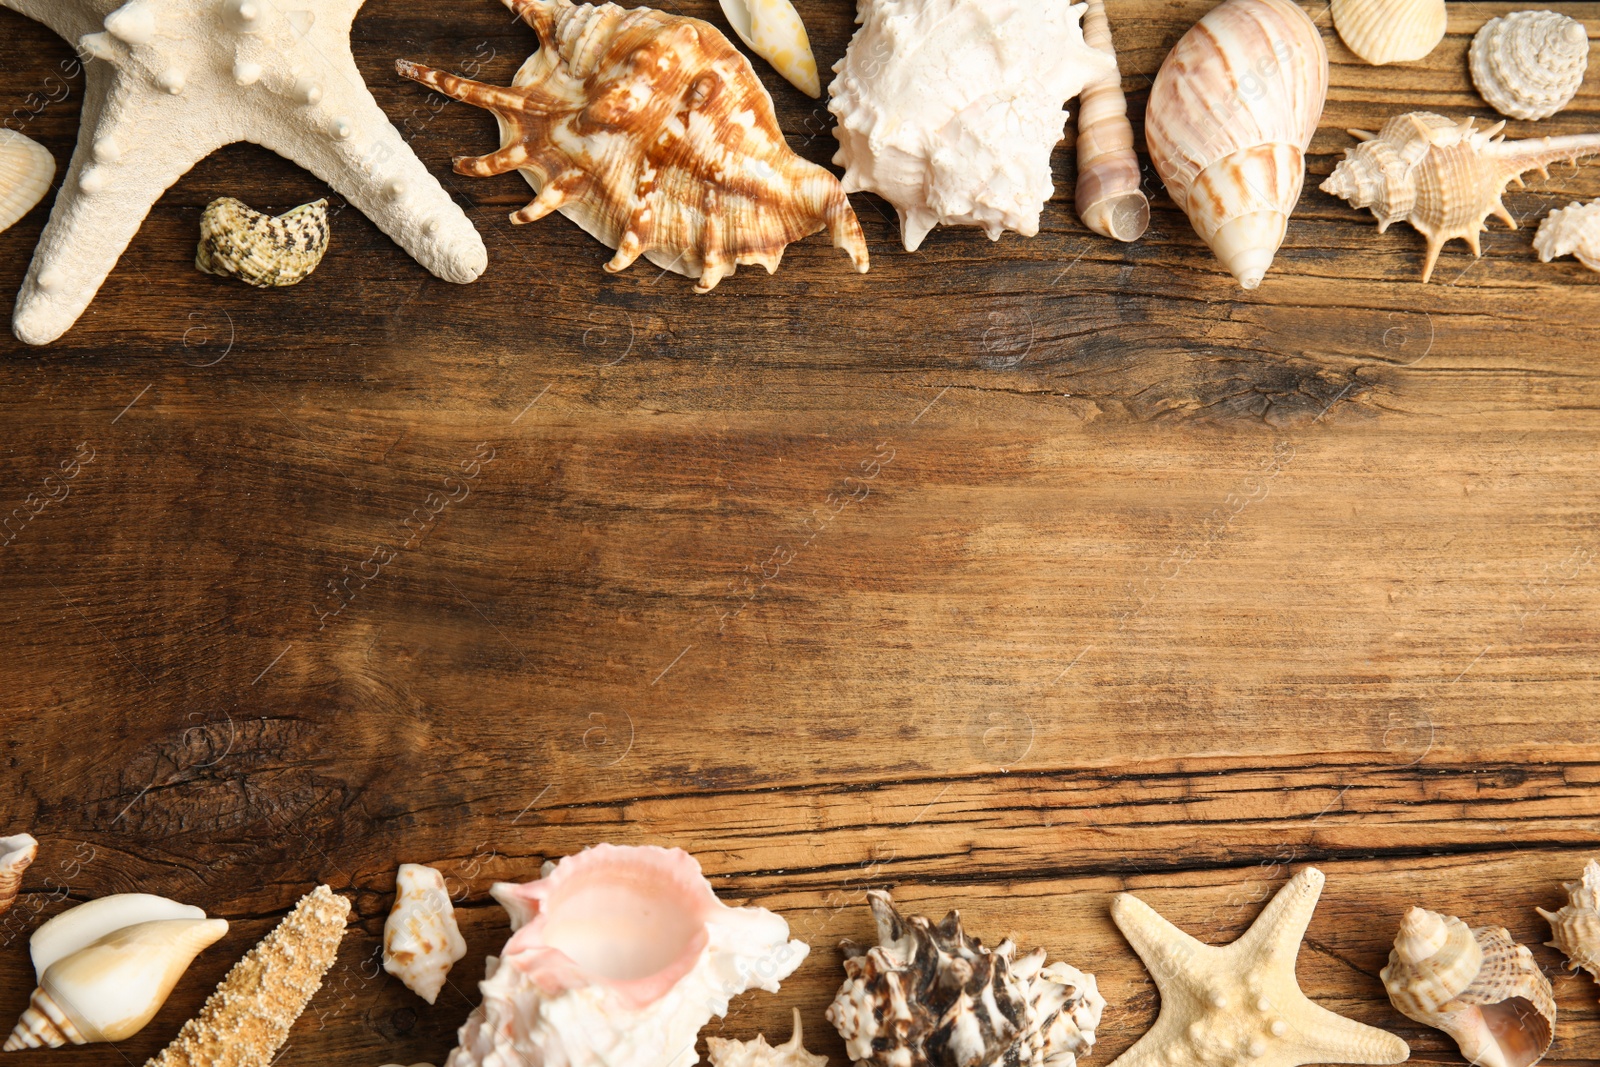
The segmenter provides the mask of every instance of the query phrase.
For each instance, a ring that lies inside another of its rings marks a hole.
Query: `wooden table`
[[[1452,244],[1430,286],[1418,284],[1423,243],[1315,190],[1360,127],[1413,107],[1486,115],[1464,72],[1470,34],[1508,3],[1453,4],[1449,38],[1427,61],[1390,70],[1356,65],[1315,6],[1334,61],[1331,96],[1287,243],[1258,293],[1237,290],[1163,195],[1145,241],[1124,247],[1086,233],[1070,210],[1070,141],[1037,239],[940,230],[917,255],[901,253],[886,204],[856,197],[874,259],[865,277],[819,237],[792,247],[776,277],[748,267],[707,297],[643,264],[609,277],[606,250],[559,217],[513,230],[505,216],[530,196],[521,178],[446,179],[486,237],[492,266],[471,288],[434,280],[353,210],[337,211],[329,258],[301,287],[262,294],[192,268],[199,212],[219,194],[280,211],[327,189],[267,151],[239,145],[209,158],[166,195],[79,326],[45,350],[6,343],[0,401],[0,484],[8,511],[75,455],[80,476],[0,552],[4,831],[32,830],[43,843],[20,904],[1,923],[0,1014],[20,1014],[32,985],[25,939],[44,915],[110,892],[168,893],[233,921],[146,1030],[117,1047],[14,1054],[7,1064],[137,1064],[165,1044],[237,958],[319,880],[351,896],[358,918],[326,986],[295,1030],[283,1066],[442,1062],[507,925],[487,886],[595,842],[675,844],[694,852],[725,899],[777,908],[814,950],[780,994],[749,995],[707,1033],[783,1038],[798,1004],[812,1048],[847,1062],[821,1012],[841,978],[836,941],[868,936],[867,887],[931,915],[953,907],[991,944],[1008,933],[1095,973],[1110,1004],[1089,1067],[1104,1067],[1150,1024],[1158,1003],[1151,980],[1106,916],[1111,893],[1130,888],[1204,940],[1231,940],[1292,869],[1314,862],[1329,881],[1299,961],[1302,986],[1325,1006],[1402,1034],[1421,1061],[1460,1062],[1448,1040],[1391,1010],[1377,978],[1402,908],[1415,903],[1511,929],[1552,975],[1561,1010],[1554,1062],[1600,1058],[1595,985],[1563,974],[1533,905],[1556,906],[1600,837],[1597,614],[1600,604],[1600,279],[1570,260],[1538,264],[1525,228],[1487,234],[1482,260]],[[490,116],[430,97],[391,72],[398,54],[505,83],[534,40],[489,0],[372,0],[356,25],[357,56],[379,100],[441,176],[451,155],[493,146]],[[445,871],[471,950],[432,1009],[378,969],[378,940],[400,861]],[[1158,62],[1208,0],[1112,0],[1110,11],[1137,116]],[[38,24],[0,12],[0,102],[28,109],[71,50]],[[828,115],[761,67],[793,145],[822,163],[833,151]],[[1523,219],[1600,191],[1600,169],[1560,168],[1507,200]],[[841,56],[851,30],[848,0],[801,3],[824,66]],[[63,162],[76,138],[80,84],[25,123]],[[43,206],[0,238],[0,292],[15,292],[47,212]],[[1600,129],[1600,79],[1568,111],[1512,135]],[[1600,3],[1564,6],[1600,33]],[[686,0],[683,11],[721,22],[710,0]]]

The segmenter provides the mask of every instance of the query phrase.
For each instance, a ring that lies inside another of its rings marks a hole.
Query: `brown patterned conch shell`
[[[1225,0],[1182,37],[1164,61],[1152,87],[1145,125],[1151,160],[1174,201],[1187,213],[1195,229],[1245,290],[1258,288],[1285,236],[1288,219],[1300,196],[1305,170],[1304,157],[1322,114],[1328,87],[1328,58],[1319,32],[1309,16],[1289,0]]]
[[[1457,237],[1467,241],[1475,256],[1481,255],[1480,235],[1490,214],[1515,229],[1516,223],[1501,201],[1507,183],[1534,169],[1548,177],[1548,165],[1600,153],[1600,133],[1507,142],[1499,134],[1505,123],[1475,130],[1472,118],[1461,122],[1431,113],[1413,112],[1390,118],[1378,133],[1358,130],[1347,131],[1363,143],[1349,150],[1320,189],[1348,201],[1353,207],[1370,209],[1383,233],[1393,222],[1405,220],[1426,237],[1428,248],[1421,281],[1428,282],[1444,243]]]
[[[1443,38],[1447,27],[1446,0],[1331,0],[1331,10],[1334,23],[1340,37],[1351,51],[1368,64],[1378,65],[1419,60],[1430,54]]]
[[[711,24],[646,8],[576,5],[569,0],[503,0],[538,34],[541,48],[525,62],[508,88],[483,84],[405,61],[396,63],[400,73],[448,96],[492,111],[500,123],[501,149],[486,156],[457,158],[456,172],[483,177],[519,170],[539,195],[510,218],[513,223],[533,222],[557,210],[617,252],[604,269],[622,271],[641,256],[661,267],[697,280],[695,292],[708,292],[741,264],[759,264],[775,272],[786,245],[825,228],[863,274],[869,267],[864,234],[836,177],[792,152],[781,136],[771,99],[746,58]]]
[[[1138,240],[1149,226],[1149,203],[1142,187],[1142,171],[1133,147],[1134,141],[1119,69],[1113,68],[1110,74],[1084,87],[1079,98],[1078,170],[1075,205],[1082,221],[1094,232],[1125,242]],[[1113,41],[1102,0],[1087,0],[1082,26],[1084,42],[1116,58]]]
[[[1414,906],[1404,915],[1387,966],[1379,973],[1393,1005],[1407,1017],[1448,1033],[1474,1067],[1531,1067],[1543,1057],[1553,1039],[1556,1010],[1551,986],[1525,946],[1517,944],[1503,927],[1468,928],[1461,920]]]
[[[1568,903],[1553,913],[1540,908],[1535,909],[1551,926],[1553,939],[1546,944],[1559,950],[1566,956],[1570,967],[1583,969],[1600,982],[1600,864],[1591,859],[1586,865],[1580,881],[1563,884],[1569,898]],[[1600,226],[1591,224],[1590,230],[1595,233],[1595,244],[1600,245]],[[1600,200],[1588,206],[1600,217]],[[1585,262],[1592,269],[1600,270],[1600,264]]]
[[[1583,23],[1552,11],[1522,11],[1489,20],[1475,36],[1468,54],[1473,83],[1485,100],[1503,115],[1524,120],[1540,120],[1556,113],[1570,103],[1581,85],[1588,65],[1589,39]]]

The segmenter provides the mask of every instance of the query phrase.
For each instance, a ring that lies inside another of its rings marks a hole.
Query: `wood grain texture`
[[[0,516],[21,514],[0,532],[0,789],[7,825],[42,839],[19,906],[0,919],[0,1016],[20,1014],[32,985],[25,938],[67,903],[132,889],[174,895],[233,921],[146,1030],[118,1047],[10,1054],[18,1065],[140,1063],[169,1040],[231,964],[318,880],[352,896],[357,917],[338,964],[279,1061],[282,1066],[442,1062],[507,926],[487,887],[598,840],[678,845],[695,852],[725,899],[779,909],[814,951],[780,994],[747,996],[708,1033],[787,1036],[790,1005],[803,1007],[810,1047],[846,1062],[821,1013],[841,977],[836,940],[868,935],[865,889],[888,885],[909,910],[960,909],[978,936],[1039,945],[1096,974],[1111,1005],[1089,1067],[1104,1067],[1154,1020],[1156,990],[1106,915],[1111,894],[1130,888],[1203,940],[1232,939],[1294,868],[1315,862],[1329,879],[1299,962],[1302,986],[1326,1006],[1402,1034],[1421,1062],[1460,1063],[1452,1046],[1391,1010],[1376,977],[1401,910],[1413,903],[1510,928],[1553,977],[1561,1010],[1553,1063],[1600,1060],[1596,988],[1564,973],[1536,914],[1600,847],[1600,555],[1600,280],[1570,260],[1538,264],[1530,227],[1547,208],[1600,194],[1600,169],[1560,168],[1507,198],[1527,226],[1487,234],[1483,259],[1451,245],[1431,286],[1417,284],[1424,244],[1316,191],[1358,127],[1416,107],[1481,116],[1464,63],[1471,33],[1508,3],[1452,4],[1449,37],[1426,62],[1381,70],[1357,64],[1312,5],[1330,47],[1333,89],[1288,240],[1261,291],[1238,291],[1163,194],[1146,240],[1124,247],[1088,234],[1071,214],[1071,138],[1037,239],[941,229],[908,256],[882,201],[855,198],[875,259],[861,278],[820,238],[794,245],[775,277],[747,268],[705,297],[645,266],[606,276],[608,252],[559,217],[511,228],[526,183],[450,176],[447,159],[494,143],[489,116],[430,96],[391,73],[397,55],[505,83],[533,41],[491,0],[371,0],[356,24],[356,57],[381,103],[486,234],[491,270],[470,288],[438,282],[337,200],[332,251],[305,285],[265,294],[196,273],[191,264],[200,210],[220,194],[275,212],[327,193],[312,177],[249,145],[219,152],[169,190],[79,326],[46,350],[0,343]],[[446,874],[471,950],[431,1009],[377,968],[378,940],[399,861],[432,863]],[[73,53],[40,26],[0,11],[0,99],[62,161],[77,137],[79,83],[57,73]],[[1136,122],[1160,59],[1210,0],[1109,0]],[[826,111],[768,75],[790,143],[825,164],[833,145]],[[822,66],[839,58],[851,33],[849,2],[800,2]],[[18,286],[49,203],[0,237],[0,293]],[[1600,130],[1600,87],[1591,80],[1568,111],[1512,136]],[[1565,7],[1599,29],[1600,3]],[[721,23],[711,0],[679,9]]]

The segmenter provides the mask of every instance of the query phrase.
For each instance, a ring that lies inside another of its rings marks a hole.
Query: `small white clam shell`
[[[43,146],[18,132],[7,129],[0,131],[0,231],[7,229],[29,212],[49,191],[55,172],[55,160]]]
[[[1446,33],[1447,14],[1444,0],[1332,0],[1331,6],[1334,23],[1340,37],[1353,53],[1371,65],[1381,65],[1422,59],[1432,52]]]
[[[1572,100],[1582,83],[1586,71],[1589,48],[1587,31],[1581,22],[1551,11],[1520,11],[1488,21],[1475,36],[1468,55],[1474,84],[1483,98],[1501,114],[1524,120],[1538,120],[1557,113]]]
[[[821,88],[816,63],[802,19],[789,0],[721,0],[722,10],[738,36],[744,43],[769,63],[789,82],[812,98],[820,98]]]
[[[385,925],[384,940],[384,968],[430,1004],[434,1004],[453,964],[466,954],[467,948],[457,925],[452,904],[440,872],[424,865],[401,864],[397,875],[396,898]]]
[[[1553,211],[1541,223],[1532,243],[1543,263],[1561,256],[1573,255],[1587,268],[1600,273],[1600,198],[1587,204],[1573,203],[1566,208]],[[1600,956],[1600,944],[1587,945],[1583,958],[1586,966],[1600,966],[1595,962]],[[1585,882],[1600,881],[1600,869],[1593,875],[1586,869]],[[1567,945],[1557,945],[1574,960],[1581,958]],[[1555,924],[1554,913],[1540,912]],[[1596,912],[1591,908],[1588,915],[1593,916]],[[1557,927],[1558,935],[1564,931]],[[1596,925],[1591,918],[1591,928]]]

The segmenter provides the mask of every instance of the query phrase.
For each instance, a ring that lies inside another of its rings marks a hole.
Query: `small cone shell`
[[[1142,171],[1133,147],[1134,141],[1119,69],[1113,68],[1109,74],[1084,87],[1079,97],[1078,176],[1076,190],[1076,208],[1081,219],[1093,232],[1125,242],[1138,240],[1149,226],[1149,203],[1142,187]],[[1083,23],[1083,37],[1086,45],[1116,57],[1103,0],[1087,0]]]
[[[765,60],[791,84],[814,99],[821,97],[821,85],[815,60],[803,22],[790,0],[721,0],[721,6],[732,27],[743,42]]]
[[[37,854],[37,842],[31,835],[24,833],[0,839],[0,915],[11,908],[20,890],[23,874]]]
[[[1570,901],[1557,911],[1552,913],[1541,908],[1534,909],[1549,922],[1552,930],[1552,940],[1546,944],[1561,951],[1566,956],[1570,967],[1583,969],[1600,981],[1600,863],[1590,859],[1580,880],[1563,884]],[[1587,206],[1595,211],[1595,219],[1600,219],[1600,200]],[[1600,222],[1591,222],[1588,227],[1592,232],[1600,230]],[[1600,254],[1600,232],[1595,233],[1596,252]],[[1600,265],[1585,263],[1593,269],[1600,270]],[[1568,211],[1577,209],[1579,205],[1573,205]]]
[[[1187,213],[1194,227],[1244,289],[1258,288],[1284,237],[1288,218],[1299,198],[1304,176],[1304,153],[1316,131],[1328,90],[1328,60],[1320,35],[1310,18],[1289,0],[1227,0],[1202,18],[1167,55],[1151,91],[1145,127],[1151,158],[1174,201]]]
[[[8,129],[0,129],[0,231],[8,229],[38,204],[49,191],[55,172],[54,158],[43,146],[22,134]]]
[[[1571,101],[1581,86],[1586,70],[1590,43],[1583,23],[1551,11],[1522,11],[1489,20],[1474,37],[1468,56],[1474,84],[1483,98],[1501,114],[1524,120],[1538,120],[1557,113]]]
[[[1332,0],[1331,6],[1334,23],[1340,37],[1353,53],[1369,64],[1377,65],[1418,60],[1428,56],[1440,42],[1446,32],[1447,16],[1445,0]]]

